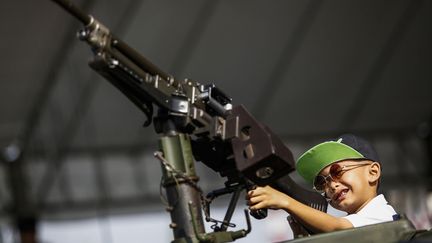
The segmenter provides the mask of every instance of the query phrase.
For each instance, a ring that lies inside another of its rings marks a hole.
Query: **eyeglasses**
[[[362,163],[347,165],[343,165],[343,166],[337,163],[333,163],[330,168],[329,173],[327,176],[319,175],[316,176],[313,183],[314,187],[313,189],[320,193],[324,193],[326,185],[332,180],[333,181],[341,179],[342,176],[346,171],[361,167],[366,165],[370,165],[372,163]]]

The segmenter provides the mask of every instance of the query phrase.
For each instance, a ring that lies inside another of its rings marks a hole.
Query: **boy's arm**
[[[248,192],[248,194],[250,209],[253,210],[264,208],[277,209],[283,209],[293,216],[303,224],[315,232],[329,232],[342,229],[354,228],[353,226],[346,218],[338,218],[310,207],[301,203],[287,195],[274,189],[269,186],[264,187],[259,187]]]

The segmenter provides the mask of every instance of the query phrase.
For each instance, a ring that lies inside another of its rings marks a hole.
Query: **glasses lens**
[[[326,184],[326,178],[324,176],[320,175],[316,176],[316,177],[314,181],[314,185],[315,189],[316,190],[321,192],[325,190],[324,189]]]
[[[337,164],[333,164],[330,168],[329,174],[330,174],[333,179],[340,179],[343,173],[342,172],[342,168],[339,164],[335,163]]]

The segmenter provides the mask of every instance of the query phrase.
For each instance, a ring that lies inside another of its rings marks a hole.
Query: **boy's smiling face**
[[[376,188],[380,174],[380,165],[376,162],[369,161],[371,163],[364,164],[368,161],[348,160],[339,162],[335,162],[343,168],[342,173],[340,178],[335,180],[331,179],[326,183],[325,192],[326,197],[330,199],[330,205],[339,210],[345,211],[350,214],[357,212],[373,198],[376,196]],[[324,176],[328,176],[330,172],[331,164],[323,169],[319,174]],[[359,162],[364,165],[356,166],[354,165],[359,165]],[[348,166],[345,169],[344,166]]]

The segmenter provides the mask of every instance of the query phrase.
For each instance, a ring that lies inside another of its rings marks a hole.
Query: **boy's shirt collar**
[[[385,222],[394,220],[394,216],[397,214],[392,206],[388,204],[382,193],[374,198],[363,208],[359,212],[345,216],[344,218],[350,221],[354,227],[358,227],[372,224]]]
[[[382,205],[388,204],[387,200],[385,199],[383,194],[379,194],[370,201],[359,211],[355,214],[364,215],[368,215],[373,212],[375,212],[376,208]]]

